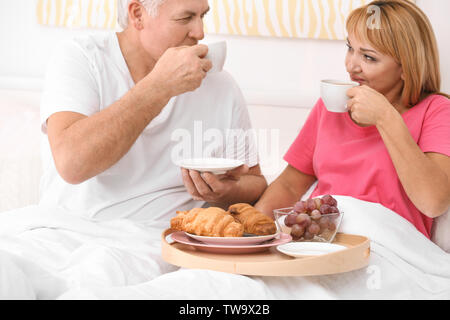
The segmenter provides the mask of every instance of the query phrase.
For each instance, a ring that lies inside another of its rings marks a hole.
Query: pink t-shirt
[[[289,164],[305,174],[314,175],[318,180],[317,186],[313,192],[312,197],[326,194],[350,196],[366,201],[379,203],[397,213],[409,221],[421,232],[430,239],[433,220],[420,212],[409,199],[402,186],[388,152],[376,127],[361,127],[354,123],[348,113],[337,113],[327,112],[321,98],[313,109],[300,133],[288,151],[284,158]],[[406,112],[402,116],[414,140],[423,152],[433,152],[450,156],[450,100],[440,95],[431,95]]]

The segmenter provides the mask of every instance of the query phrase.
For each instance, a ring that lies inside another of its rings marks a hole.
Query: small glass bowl
[[[273,210],[275,221],[278,227],[278,229],[285,233],[290,234],[295,242],[323,242],[332,243],[338,231],[342,221],[344,213],[342,211],[338,213],[323,214],[319,219],[315,220],[310,217],[311,223],[303,223],[303,226],[293,232],[293,226],[286,226],[285,219],[291,215],[300,215],[295,212],[293,207],[287,208]],[[308,232],[308,234],[306,234],[312,221],[316,222],[320,226],[320,231],[317,232],[317,226],[316,229],[316,234]],[[294,234],[304,234],[299,237]],[[302,233],[301,228],[304,232]]]

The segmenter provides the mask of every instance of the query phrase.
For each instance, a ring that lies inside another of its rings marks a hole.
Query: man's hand
[[[184,184],[194,200],[207,201],[205,202],[212,203],[223,204],[229,202],[227,200],[236,196],[232,193],[236,192],[238,183],[241,177],[249,172],[248,166],[243,165],[222,175],[215,175],[209,172],[203,173],[193,170],[188,170],[182,167],[182,176]]]
[[[155,86],[166,94],[169,99],[172,97],[177,96],[186,92],[193,91],[199,88],[208,71],[212,68],[212,61],[205,59],[208,52],[208,47],[204,45],[197,45],[193,46],[188,46],[169,48],[161,57],[156,64],[154,68],[144,80],[151,80],[152,86]]]

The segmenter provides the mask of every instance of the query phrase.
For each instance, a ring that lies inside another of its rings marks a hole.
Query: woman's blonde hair
[[[432,94],[439,94],[449,97],[448,95],[440,92],[441,82],[439,55],[435,35],[429,20],[422,10],[413,3],[406,0],[379,0],[370,3],[353,11],[349,16],[346,23],[347,32],[354,35],[363,42],[367,42],[380,52],[393,58],[402,66],[404,77],[404,83],[401,100],[405,106],[414,106],[426,97]]]

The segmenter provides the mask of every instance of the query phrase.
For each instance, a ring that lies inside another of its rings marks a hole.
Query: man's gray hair
[[[128,26],[128,5],[134,0],[118,0],[118,22],[119,24],[122,29],[126,29]],[[158,10],[159,6],[166,0],[136,0],[139,2],[145,7],[150,16],[156,17],[158,13]]]

